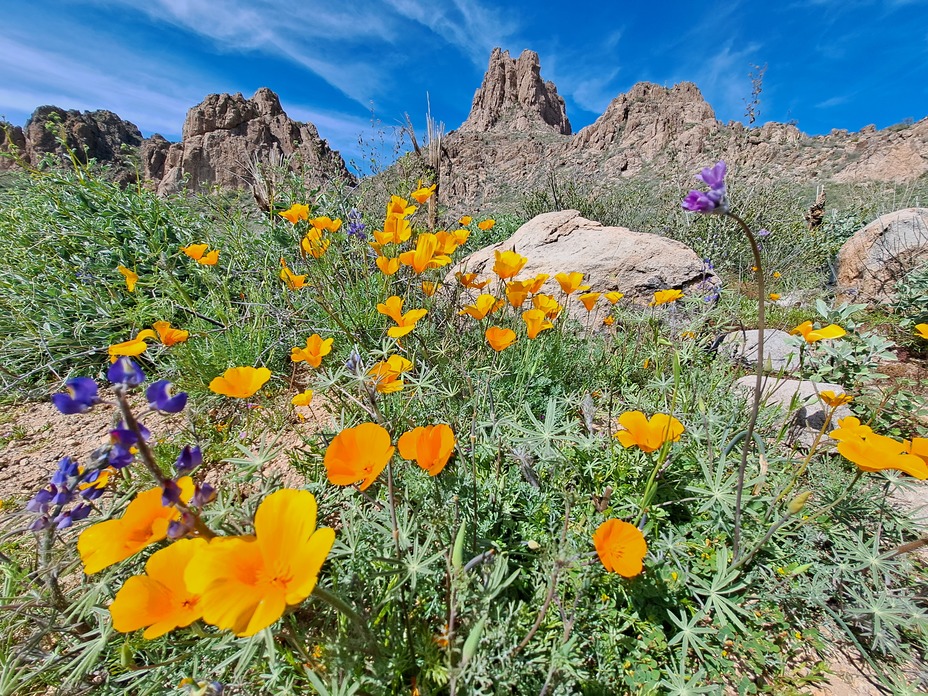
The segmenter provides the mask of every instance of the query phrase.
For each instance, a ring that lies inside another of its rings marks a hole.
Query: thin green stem
[[[738,216],[729,212],[725,214],[737,222],[750,243],[754,259],[755,277],[758,299],[757,346],[756,377],[753,402],[738,470],[733,535],[733,562],[737,563],[739,558],[742,521],[742,508],[744,484],[748,454],[753,443],[753,437],[760,407],[764,362],[765,302],[765,287],[759,246],[755,237],[746,223]]]

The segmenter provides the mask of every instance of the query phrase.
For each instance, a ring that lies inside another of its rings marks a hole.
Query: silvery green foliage
[[[896,286],[896,299],[893,305],[894,312],[901,317],[900,327],[909,331],[914,326],[921,323],[928,323],[928,263],[913,270],[900,282]]]

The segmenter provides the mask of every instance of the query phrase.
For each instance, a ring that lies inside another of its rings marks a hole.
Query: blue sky
[[[751,99],[751,66],[767,64],[758,122],[794,120],[805,133],[822,134],[834,128],[859,129],[871,123],[882,128],[904,120],[928,117],[928,0],[830,0],[755,2],[605,2],[601,0],[548,3],[531,0],[379,0],[37,0],[7,4],[0,27],[0,115],[22,125],[34,108],[45,103],[76,109],[108,109],[137,124],[146,136],[154,132],[178,140],[186,111],[211,92],[241,92],[248,96],[263,85],[277,92],[290,117],[315,123],[323,137],[349,160],[364,155],[357,138],[372,138],[371,113],[385,126],[397,126],[408,111],[418,129],[423,131],[428,94],[433,115],[453,130],[465,120],[494,46],[501,46],[515,56],[527,47],[539,53],[543,77],[556,83],[575,131],[594,121],[613,98],[643,79],[669,86],[685,79],[696,83],[721,120],[744,120],[745,102]]]

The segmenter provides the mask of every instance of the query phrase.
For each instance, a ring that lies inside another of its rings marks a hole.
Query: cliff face
[[[542,81],[537,55],[527,50],[515,61],[496,48],[467,120],[444,140],[446,157],[442,164],[442,202],[452,208],[473,210],[502,203],[514,193],[544,187],[549,176],[611,181],[638,173],[645,167],[677,177],[724,158],[744,176],[775,176],[824,182],[830,180],[845,182],[869,180],[899,182],[914,179],[928,172],[928,120],[879,131],[871,126],[857,133],[836,130],[826,136],[806,136],[792,124],[769,123],[757,128],[720,122],[695,85],[683,82],[670,88],[648,83],[637,83],[629,92],[616,97],[597,121],[572,136],[562,98],[552,83]]]
[[[35,110],[23,128],[6,125],[7,138],[0,137],[0,151],[9,152],[13,149],[27,166],[37,166],[47,154],[63,162],[68,161],[67,148],[73,151],[78,160],[85,163],[90,159],[113,165],[119,178],[126,180],[134,178],[125,156],[142,144],[142,135],[135,125],[106,110],[80,112],[75,110],[66,110],[53,106],[41,106]],[[3,157],[0,161],[0,169],[9,169],[16,166],[15,160]],[[58,143],[61,138],[67,147]]]
[[[260,88],[250,100],[239,94],[211,94],[198,105],[189,110],[184,124],[182,142],[170,143],[158,134],[145,141],[140,150],[143,175],[162,195],[182,190],[199,191],[215,186],[240,187],[252,185],[253,174],[249,170],[250,163],[255,160],[262,162],[282,158],[291,170],[302,173],[309,186],[322,185],[334,178],[349,180],[353,179],[340,155],[321,139],[314,125],[291,120],[283,110],[276,94],[266,88]]]

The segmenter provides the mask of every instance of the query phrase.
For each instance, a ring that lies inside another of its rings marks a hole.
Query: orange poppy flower
[[[659,449],[667,442],[677,442],[684,431],[684,425],[673,416],[657,413],[649,421],[642,412],[636,411],[623,413],[619,418],[619,424],[625,429],[617,431],[614,435],[626,449],[636,445],[645,453],[653,452]]]
[[[547,274],[542,273],[536,275],[534,279],[531,281],[531,285],[529,287],[529,291],[531,294],[535,294],[539,292],[544,284],[550,276]]]
[[[146,575],[138,575],[128,578],[118,592],[109,609],[115,631],[126,633],[145,628],[143,637],[150,640],[161,636],[176,628],[188,626],[203,616],[199,595],[190,592],[184,582],[184,572],[196,553],[207,547],[208,542],[200,538],[178,540],[153,554],[145,564]]]
[[[181,248],[182,252],[193,260],[198,261],[201,259],[208,248],[208,244],[191,244]]]
[[[669,289],[665,290],[655,291],[653,300],[649,304],[649,306],[658,306],[669,303],[675,302],[683,297],[683,292],[678,289]]]
[[[488,343],[495,351],[500,352],[509,347],[517,338],[516,333],[510,329],[493,326],[486,329],[485,333],[485,337]]]
[[[278,215],[288,220],[294,225],[300,220],[308,220],[309,214],[309,205],[301,204],[293,204],[287,211],[278,212]]]
[[[459,271],[455,273],[455,277],[462,286],[466,288],[477,289],[482,289],[488,285],[491,281],[490,279],[478,282],[476,279],[479,274],[473,273],[463,273]]]
[[[397,258],[391,258],[384,256],[378,256],[375,261],[376,265],[385,276],[392,276],[399,270],[400,264],[400,260]]]
[[[197,260],[197,263],[202,265],[213,266],[218,263],[219,250],[213,250],[210,251],[201,258]]]
[[[323,357],[331,352],[334,338],[331,337],[323,340],[318,334],[314,334],[306,339],[306,348],[292,347],[291,352],[291,362],[300,362],[304,361],[310,364],[314,368],[319,368]]]
[[[584,274],[577,272],[570,273],[559,273],[554,276],[562,290],[565,294],[569,295],[576,291],[580,291],[589,289],[589,285],[584,286],[582,283]]]
[[[108,354],[110,358],[110,362],[113,363],[121,356],[127,356],[132,357],[137,356],[144,352],[147,348],[146,339],[154,339],[156,336],[153,330],[146,329],[141,331],[133,338],[123,342],[112,345],[108,347]]]
[[[914,327],[916,335],[924,339],[928,340],[928,323],[921,323],[923,324],[918,324]]]
[[[600,297],[601,293],[597,292],[591,292],[582,294],[578,298],[584,306],[589,313],[593,308]]]
[[[464,245],[469,239],[470,231],[466,229],[457,229],[451,233],[455,240],[458,246]]]
[[[612,316],[606,316],[603,320],[603,324],[609,326],[613,325],[616,319]]]
[[[457,249],[459,244],[455,236],[447,231],[443,230],[436,232],[437,245],[436,254],[448,255],[453,254]]]
[[[132,293],[134,290],[139,277],[136,273],[122,265],[118,265],[117,268],[118,272],[124,276],[128,292]]]
[[[342,227],[342,220],[337,218],[334,220],[327,216],[321,216],[309,220],[310,225],[314,228],[320,231],[336,232]]]
[[[171,327],[170,323],[166,321],[157,321],[152,326],[157,333],[160,341],[166,346],[170,346],[187,341],[189,337],[189,332],[185,330],[181,330]]]
[[[522,318],[526,325],[527,329],[527,337],[530,339],[535,339],[541,331],[553,328],[553,323],[547,319],[545,313],[539,309],[531,309],[522,313]]]
[[[387,217],[394,216],[403,217],[407,217],[415,213],[417,209],[416,206],[410,206],[406,199],[393,195],[395,196],[391,196],[391,200],[387,205]]]
[[[415,460],[419,467],[428,472],[429,476],[436,476],[446,465],[455,447],[455,438],[451,427],[445,424],[440,424],[418,427],[400,436],[397,445],[401,457],[406,460]]]
[[[410,196],[417,201],[420,205],[425,203],[435,192],[438,184],[433,184],[430,186],[422,186],[421,181],[418,181],[418,188],[410,193]]]
[[[781,297],[781,295],[777,293],[771,293],[769,294],[768,295],[768,299],[773,302],[774,302],[778,301]]]
[[[440,267],[451,263],[451,259],[448,255],[438,254],[438,241],[436,235],[429,233],[423,233],[418,236],[415,249],[403,253],[398,257],[401,263],[412,267],[417,276],[427,269]]]
[[[563,308],[552,296],[545,294],[537,294],[532,299],[533,308],[540,310],[550,319],[555,319],[559,315]]]
[[[435,282],[429,281],[423,281],[421,284],[422,291],[425,296],[430,297],[434,295],[438,288],[439,284]]]
[[[643,571],[643,560],[647,552],[647,545],[643,535],[639,529],[632,524],[619,520],[611,519],[604,522],[598,527],[593,536],[593,542],[600,560],[607,571],[614,572],[627,578],[635,577]]]
[[[841,327],[834,324],[815,330],[812,321],[806,321],[801,324],[790,331],[791,335],[801,334],[807,343],[813,343],[822,340],[827,340],[839,338],[846,335],[846,331]]]
[[[500,251],[496,249],[493,270],[500,279],[507,280],[513,278],[521,271],[526,264],[528,259],[520,255],[513,250]]]
[[[330,245],[330,240],[323,237],[322,233],[318,228],[311,227],[301,241],[301,248],[304,253],[318,259],[322,257],[326,252]]]
[[[473,219],[472,216],[467,215],[463,215],[459,220],[459,224],[463,226],[468,226],[472,223]]]
[[[335,533],[330,527],[316,528],[317,506],[314,496],[306,490],[283,489],[271,494],[262,501],[254,516],[254,537],[219,537],[212,540],[206,548],[197,552],[187,566],[183,576],[187,589],[200,597],[204,621],[221,629],[229,629],[239,636],[251,636],[276,622],[288,607],[302,603],[315,589],[320,570],[334,543]]]
[[[223,375],[215,378],[209,383],[209,389],[215,393],[235,398],[247,398],[252,396],[271,378],[271,372],[267,367],[256,368],[249,366],[228,368]]]
[[[387,465],[395,450],[391,443],[389,433],[380,425],[373,423],[362,423],[360,425],[342,430],[330,443],[324,456],[324,464],[329,482],[335,485],[351,485],[359,482],[362,491],[369,487]]]
[[[472,305],[465,306],[459,313],[461,315],[466,314],[478,320],[484,319],[487,315],[492,313],[502,307],[504,302],[489,294],[481,294]]]
[[[416,309],[410,310],[404,314],[402,313],[403,299],[397,296],[391,296],[383,303],[377,305],[378,312],[387,316],[397,323],[397,327],[391,327],[387,332],[390,337],[399,338],[408,334],[414,329],[417,322],[429,313],[424,309]]]
[[[294,396],[291,400],[291,404],[295,406],[307,406],[311,403],[313,395],[313,390],[307,388],[306,390]]]
[[[373,378],[377,392],[387,394],[402,390],[404,383],[401,378],[402,374],[412,369],[412,363],[399,355],[394,355],[385,360],[374,364],[370,369],[367,374]]]
[[[279,275],[280,279],[284,281],[285,285],[291,290],[297,290],[302,289],[305,285],[307,275],[298,275],[293,273],[288,267],[285,260],[281,257],[280,261],[282,268]]]
[[[478,223],[477,226],[480,230],[486,231],[492,228],[495,224],[495,220],[491,219],[487,219]]]
[[[624,293],[619,292],[615,291],[611,291],[604,294],[604,296],[610,304],[614,305],[621,299],[624,297]]]
[[[847,393],[837,394],[831,390],[824,390],[819,393],[819,395],[822,401],[830,407],[835,408],[853,401],[853,396],[846,394]]]
[[[507,298],[511,305],[516,308],[520,308],[527,298],[535,281],[530,279],[523,281],[510,281],[506,283],[506,292]]]
[[[86,574],[91,575],[132,556],[148,546],[165,539],[170,522],[180,518],[180,511],[172,506],[165,507],[162,503],[162,490],[159,486],[139,493],[129,504],[121,517],[100,522],[82,531],[79,537],[77,546]],[[185,475],[176,481],[182,492],[180,499],[186,503],[193,497],[195,487],[191,478]]]

